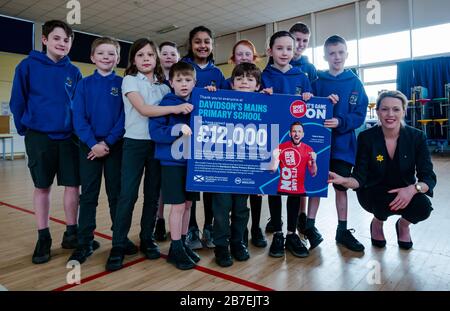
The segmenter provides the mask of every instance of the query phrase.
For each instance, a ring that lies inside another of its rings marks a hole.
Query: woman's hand
[[[402,209],[404,209],[410,202],[412,198],[417,192],[413,184],[409,186],[390,190],[388,193],[397,193],[397,195],[393,201],[389,204],[391,211],[396,211]]]

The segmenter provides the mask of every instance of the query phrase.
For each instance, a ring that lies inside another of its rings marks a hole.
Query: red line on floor
[[[213,276],[244,286],[260,291],[275,291],[273,289],[227,274],[201,266],[197,265],[194,269]],[[111,273],[113,273],[109,271],[105,271],[98,273],[81,280],[81,284],[68,284],[55,289],[52,291],[64,291],[66,290],[102,277]],[[0,205],[2,205],[30,214],[34,214],[34,212],[30,210],[12,205],[4,202],[0,201]],[[123,268],[129,267],[147,260],[145,257],[143,257],[127,263],[123,265]],[[94,232],[94,234],[105,239],[112,240],[111,236],[98,232]],[[65,222],[54,217],[50,217],[51,220],[61,224],[65,224]],[[167,255],[161,253],[161,257],[166,259]]]

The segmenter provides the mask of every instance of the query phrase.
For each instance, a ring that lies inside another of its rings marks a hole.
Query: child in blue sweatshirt
[[[349,177],[354,164],[357,150],[355,130],[361,126],[365,120],[368,103],[368,99],[361,81],[352,71],[344,68],[345,62],[348,56],[346,41],[342,37],[335,35],[327,39],[324,46],[325,58],[329,65],[329,70],[325,72],[319,72],[318,78],[313,84],[314,95],[331,98],[333,105],[333,118],[325,121],[324,126],[332,129],[330,171],[337,172],[342,176]],[[335,238],[338,243],[353,251],[360,252],[364,251],[364,247],[358,240],[353,237],[351,230],[347,230],[347,213],[348,209],[346,188],[340,185],[334,185],[336,196],[336,205],[338,217],[338,225]],[[315,226],[315,219],[321,198],[310,197],[308,203],[308,211],[305,234],[309,241],[311,249],[320,244],[323,239]]]
[[[190,210],[193,201],[199,201],[199,192],[186,192],[186,177],[187,171],[186,164],[186,159],[181,152],[177,155],[173,153],[173,145],[178,143],[187,149],[189,145],[189,137],[192,133],[189,126],[190,114],[171,114],[155,118],[150,121],[149,126],[150,134],[153,138],[156,144],[155,157],[161,161],[162,194],[163,204],[171,204],[171,208],[169,218],[171,243],[167,261],[174,264],[178,268],[182,270],[192,269],[201,258],[185,244],[189,224]],[[173,106],[189,102],[192,91],[195,85],[195,71],[192,65],[184,62],[178,62],[171,67],[169,73],[169,81],[174,92],[168,94],[161,100],[160,107]],[[180,150],[177,146],[176,150]]]
[[[293,67],[290,63],[294,56],[295,42],[295,38],[288,31],[278,31],[270,39],[268,53],[270,56],[269,62],[262,74],[262,82],[263,88],[272,88],[274,93],[297,95],[302,96],[303,100],[307,100],[312,96],[310,83],[306,75],[298,67]],[[295,257],[305,257],[309,255],[308,251],[296,233],[297,224],[300,205],[300,196],[295,196],[289,195],[287,202],[287,218],[288,224],[287,228],[286,243],[285,241],[282,229],[281,212],[282,203],[281,196],[269,195],[269,207],[271,218],[265,230],[274,233],[271,246],[268,254],[273,257],[284,257],[286,247]]]
[[[310,82],[311,83],[317,79],[317,71],[314,65],[310,63],[307,56],[302,55],[308,47],[309,43],[310,36],[310,32],[309,27],[305,24],[299,22],[290,27],[289,31],[294,37],[296,41],[296,47],[294,57],[291,62],[292,66],[300,68],[307,76]]]
[[[77,244],[77,224],[79,189],[79,173],[78,152],[72,126],[71,104],[78,81],[82,78],[79,69],[73,65],[67,55],[72,45],[74,35],[72,30],[65,22],[55,20],[45,22],[42,29],[42,43],[46,48],[46,52],[31,51],[30,55],[17,66],[13,82],[10,105],[17,131],[20,135],[25,136],[25,145],[28,158],[28,164],[35,188],[33,196],[33,203],[38,229],[38,240],[31,261],[36,264],[44,263],[50,261],[50,252],[52,241],[49,229],[50,191],[55,175],[59,185],[65,186],[64,199],[64,209],[66,217],[67,228],[63,235],[62,248],[75,248]]]
[[[227,83],[220,69],[214,65],[213,48],[213,36],[212,31],[204,26],[198,26],[191,30],[189,34],[188,47],[188,54],[181,60],[192,65],[196,72],[196,87],[205,87],[212,86],[218,89],[227,89]],[[211,193],[204,192],[203,195],[204,213],[205,219],[203,230],[202,242],[199,238],[199,230],[196,218],[196,208],[195,201],[191,209],[191,214],[190,227],[187,239],[187,244],[192,249],[200,249],[204,246],[210,248],[214,248],[212,236],[212,223],[213,219],[212,206],[212,198]]]
[[[101,186],[102,174],[104,173],[111,218],[113,225],[120,188],[120,171],[124,130],[124,113],[122,96],[121,92],[122,78],[116,75],[113,69],[118,64],[120,55],[120,45],[116,40],[106,37],[95,39],[91,47],[91,60],[97,67],[94,74],[81,80],[77,88],[73,108],[73,120],[75,132],[80,140],[79,154],[80,166],[81,189],[78,236],[78,246],[69,259],[82,263],[92,254],[95,247],[94,240],[94,231],[96,227],[96,211]],[[137,247],[130,242],[129,247],[133,253],[137,253]]]

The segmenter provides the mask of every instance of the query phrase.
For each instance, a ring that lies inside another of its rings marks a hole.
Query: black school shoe
[[[336,232],[336,236],[335,238],[336,242],[351,250],[355,252],[363,252],[365,248],[364,247],[352,234],[356,231],[353,229],[349,229],[343,230],[337,229]]]
[[[139,250],[138,248],[131,240],[127,239],[125,247],[125,255],[132,255],[137,254]]]
[[[113,247],[107,260],[106,266],[106,270],[111,271],[115,271],[120,269],[123,267],[124,253],[124,249],[120,247]]]
[[[76,249],[78,245],[78,242],[77,233],[69,234],[68,233],[66,230],[63,235],[63,238],[61,243],[61,247],[64,249]]]
[[[323,238],[315,226],[309,228],[304,231],[304,234],[309,242],[311,250],[318,246],[323,240]]]
[[[140,248],[141,252],[143,252],[147,259],[156,259],[160,258],[160,251],[159,246],[152,240],[148,240],[150,241],[141,241]]]
[[[182,235],[182,239],[181,239],[186,253],[194,263],[198,263],[201,259],[199,255],[194,251],[187,246],[186,243],[186,236],[184,235]]]
[[[234,258],[238,261],[245,261],[249,259],[250,257],[249,251],[248,250],[244,243],[240,242],[242,243],[235,244],[231,244],[230,247],[231,253]]]
[[[168,256],[167,258],[167,262],[174,264],[178,269],[182,270],[186,270],[193,269],[196,265],[194,261],[190,258],[186,252],[184,244],[181,240],[172,240],[169,250]]]
[[[282,232],[276,232],[278,233],[274,233],[271,246],[270,247],[269,252],[269,256],[279,258],[279,257],[283,257],[285,255],[284,236]]]
[[[214,252],[215,254],[215,260],[218,265],[222,267],[227,267],[232,266],[233,262],[228,246],[215,246]]]
[[[286,235],[285,246],[285,248],[291,252],[294,256],[302,258],[309,256],[309,252],[305,245],[302,242],[300,238],[297,234],[294,233]]]
[[[93,252],[100,247],[100,243],[94,240],[90,243],[86,245],[78,246],[69,258],[68,261],[76,260],[77,261],[81,264],[85,262],[88,257],[92,255]]]
[[[51,238],[47,238],[45,239],[38,239],[35,248],[32,258],[32,262],[35,264],[40,264],[48,262],[50,259],[50,252],[51,248],[52,240]]]
[[[267,241],[265,237],[262,232],[261,228],[258,227],[256,230],[251,230],[251,243],[255,246],[261,248],[263,248],[267,246]]]

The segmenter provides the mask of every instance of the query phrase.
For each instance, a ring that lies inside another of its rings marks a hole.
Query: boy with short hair
[[[296,41],[296,48],[294,53],[294,57],[291,62],[291,65],[298,67],[307,75],[311,83],[317,79],[317,71],[314,65],[310,63],[307,56],[303,55],[304,51],[308,48],[310,37],[310,32],[309,27],[305,24],[299,22],[290,27],[289,31],[294,37]]]
[[[249,196],[246,194],[214,193],[212,198],[213,202],[212,206],[214,218],[213,229],[213,238],[215,246],[214,250],[216,263],[222,267],[227,267],[233,265],[233,257],[238,261],[244,261],[249,259],[250,255],[244,240],[244,236],[247,226],[249,218],[249,209],[247,206],[247,200]],[[236,91],[247,92],[256,92],[260,89],[261,81],[261,71],[255,64],[249,63],[241,63],[234,68],[230,80],[232,89]]]
[[[91,46],[91,61],[97,66],[94,74],[81,80],[77,88],[73,108],[73,119],[75,132],[80,140],[79,154],[81,186],[80,206],[78,236],[78,246],[68,260],[76,260],[81,264],[89,257],[98,246],[94,238],[94,231],[96,227],[96,211],[103,173],[105,178],[105,185],[109,204],[113,231],[115,214],[120,188],[122,148],[124,129],[124,106],[121,92],[122,78],[115,74],[114,69],[120,59],[120,46],[117,40],[107,37],[95,39]],[[127,247],[131,253],[137,253],[137,247],[129,241]]]
[[[315,96],[329,97],[333,104],[333,118],[325,121],[324,126],[332,129],[330,170],[337,173],[348,178],[355,163],[356,151],[356,139],[355,130],[361,126],[365,120],[368,103],[368,99],[362,83],[356,75],[350,69],[344,69],[345,62],[348,56],[346,41],[342,37],[335,35],[328,38],[324,45],[325,58],[329,65],[329,70],[318,74],[318,78],[312,85]],[[364,247],[352,234],[353,229],[347,229],[347,212],[348,208],[346,188],[339,185],[333,185],[336,193],[336,205],[338,217],[338,225],[335,238],[338,243],[353,251],[360,252],[364,251]],[[320,244],[323,239],[315,226],[315,219],[321,198],[309,198],[308,205],[308,215],[305,234],[310,242],[311,249]]]
[[[161,187],[163,203],[171,205],[169,220],[171,243],[167,260],[179,269],[184,270],[192,269],[200,259],[197,253],[186,246],[186,235],[188,231],[192,202],[200,199],[200,193],[186,191],[187,161],[183,154],[174,155],[172,151],[179,148],[173,148],[173,144],[183,143],[185,148],[189,145],[188,140],[192,132],[189,126],[190,114],[170,114],[161,117],[151,118],[149,122],[149,129],[151,137],[156,142],[155,156],[161,163]],[[165,94],[159,106],[174,106],[190,102],[191,94],[196,82],[196,73],[194,67],[190,64],[181,61],[171,66],[169,73],[169,82],[174,93]]]
[[[47,52],[31,51],[29,56],[17,66],[13,84],[10,105],[17,131],[20,135],[25,136],[25,145],[28,158],[28,164],[35,188],[33,196],[33,204],[35,212],[38,230],[38,240],[31,261],[36,264],[44,263],[50,261],[50,252],[52,241],[49,229],[49,222],[50,196],[51,186],[56,174],[58,185],[65,186],[64,199],[64,205],[67,227],[61,244],[63,248],[74,249],[77,245],[77,226],[79,187],[79,173],[78,152],[73,133],[71,109],[70,108],[78,81],[82,78],[79,69],[73,65],[67,55],[71,48],[74,36],[72,29],[64,21],[52,20],[46,22],[42,28],[42,42]]]

